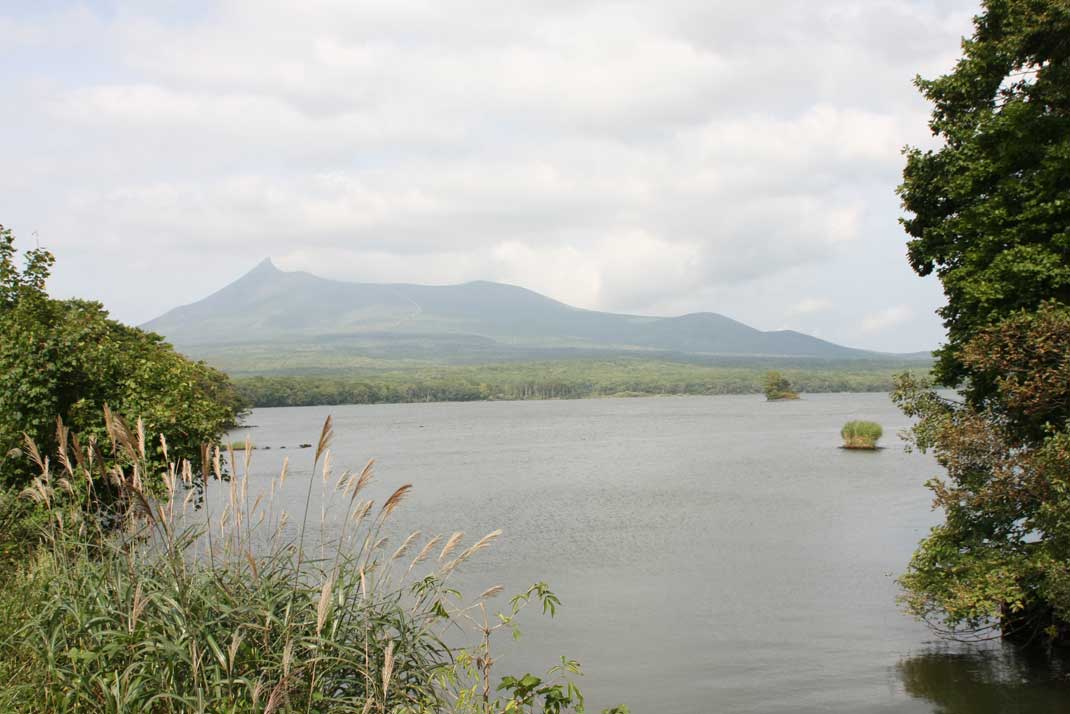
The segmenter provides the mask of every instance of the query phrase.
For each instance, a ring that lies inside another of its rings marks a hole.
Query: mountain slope
[[[195,355],[217,352],[226,345],[304,345],[360,352],[364,348],[386,349],[396,356],[456,358],[511,353],[533,354],[546,350],[652,351],[710,355],[813,357],[831,359],[876,357],[876,353],[847,348],[793,331],[763,332],[716,313],[696,313],[668,319],[599,312],[572,307],[524,288],[483,281],[450,286],[354,283],[327,280],[304,272],[283,272],[266,259],[240,279],[198,302],[174,309],[142,326],[163,335],[181,349]]]

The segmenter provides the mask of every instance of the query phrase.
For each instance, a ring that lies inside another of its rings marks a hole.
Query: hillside
[[[354,283],[329,280],[303,272],[282,272],[268,259],[228,286],[195,303],[174,309],[142,326],[159,333],[188,354],[209,359],[240,354],[298,355],[308,369],[354,358],[473,361],[618,355],[673,355],[677,357],[876,359],[889,356],[848,348],[793,331],[761,331],[716,313],[699,313],[667,318],[608,313],[575,308],[524,288],[491,282],[477,282],[448,286]]]

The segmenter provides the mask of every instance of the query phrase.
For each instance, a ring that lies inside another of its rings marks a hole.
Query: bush
[[[773,401],[777,400],[798,399],[798,393],[793,390],[790,383],[780,372],[775,371],[771,371],[766,374],[764,392],[768,400]]]
[[[213,443],[236,422],[242,408],[240,400],[226,375],[201,363],[192,362],[178,353],[159,336],[111,320],[101,304],[79,300],[55,301],[44,292],[53,256],[40,249],[27,253],[26,267],[20,272],[14,265],[14,237],[0,225],[0,444],[0,455],[22,445],[24,433],[49,453],[55,448],[54,433],[57,416],[86,439],[92,435],[102,444],[106,437],[100,423],[100,413],[107,404],[115,413],[140,416],[150,434],[167,433],[173,457],[195,460],[203,443]],[[10,458],[0,460],[0,485],[21,488],[33,475],[33,467],[26,459]],[[155,450],[147,456],[157,467],[163,464],[162,455]]]
[[[841,429],[841,435],[844,441],[844,448],[853,449],[877,449],[877,443],[883,434],[882,426],[874,422],[856,420],[847,422]]]

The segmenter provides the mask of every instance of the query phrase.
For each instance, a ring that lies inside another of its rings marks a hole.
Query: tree
[[[27,252],[24,271],[14,265],[14,235],[0,226],[0,454],[22,446],[26,434],[46,453],[53,453],[57,417],[77,433],[106,442],[102,409],[106,405],[132,423],[141,417],[149,440],[164,432],[168,438],[171,458],[198,459],[202,443],[213,443],[235,422],[242,406],[225,374],[200,363],[192,362],[173,350],[160,336],[115,322],[99,303],[77,300],[56,301],[47,295],[45,286],[54,257],[42,249]],[[29,473],[26,461],[6,459],[0,479],[7,486],[19,486]]]
[[[768,400],[798,399],[798,394],[793,390],[789,381],[778,371],[770,371],[766,373],[764,392]]]
[[[32,297],[42,297],[45,293],[45,284],[55,260],[51,253],[38,247],[26,253],[24,270],[20,272],[14,262],[15,250],[13,232],[0,224],[0,310],[11,309],[23,296]]]
[[[943,146],[934,150],[909,149],[899,195],[910,216],[904,219],[911,265],[921,275],[938,274],[948,301],[940,312],[948,332],[948,342],[938,353],[937,377],[948,386],[966,385],[978,399],[994,391],[994,385],[969,375],[958,354],[977,330],[1019,309],[1034,309],[1046,298],[1070,303],[1070,4],[1064,0],[984,0],[982,14],[975,18],[975,36],[963,42],[963,55],[951,73],[932,80],[915,79],[920,90],[934,105],[930,127]]]
[[[964,401],[948,400],[909,376],[901,377],[894,397],[907,414],[918,419],[909,436],[917,448],[932,450],[947,476],[928,483],[945,518],[921,543],[901,581],[906,589],[905,601],[916,614],[961,633],[999,625],[1005,635],[1033,640],[1043,631],[1051,640],[1070,642],[1070,460],[1070,207],[1070,4],[1064,0],[986,0],[954,71],[934,80],[916,80],[921,92],[935,104],[930,125],[943,146],[930,152],[909,148],[900,195],[910,216],[903,221],[909,236],[909,260],[919,275],[937,274],[948,301],[940,311],[948,332],[934,374],[945,385],[959,387]]]
[[[983,406],[947,400],[914,379],[903,378],[893,396],[907,414],[919,419],[910,436],[914,446],[932,451],[946,471],[946,478],[929,481],[935,505],[944,512],[944,520],[921,543],[901,581],[907,591],[905,602],[915,614],[958,631],[980,632],[998,623],[1006,636],[1035,641],[1042,632],[1055,641],[1070,642],[1070,475],[1070,308],[1047,302],[1035,313],[1022,311],[982,331],[965,345],[960,358],[970,373],[987,373],[996,389]]]

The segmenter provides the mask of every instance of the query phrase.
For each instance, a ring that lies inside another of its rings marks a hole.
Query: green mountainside
[[[267,259],[233,283],[200,301],[174,309],[142,326],[163,335],[182,351],[237,373],[322,373],[390,363],[469,363],[590,358],[638,357],[688,361],[784,359],[821,360],[898,360],[929,356],[887,355],[848,348],[793,331],[761,331],[716,313],[698,313],[668,318],[615,314],[575,308],[524,288],[491,282],[477,282],[448,286],[354,283],[324,279],[304,272],[282,272]]]

